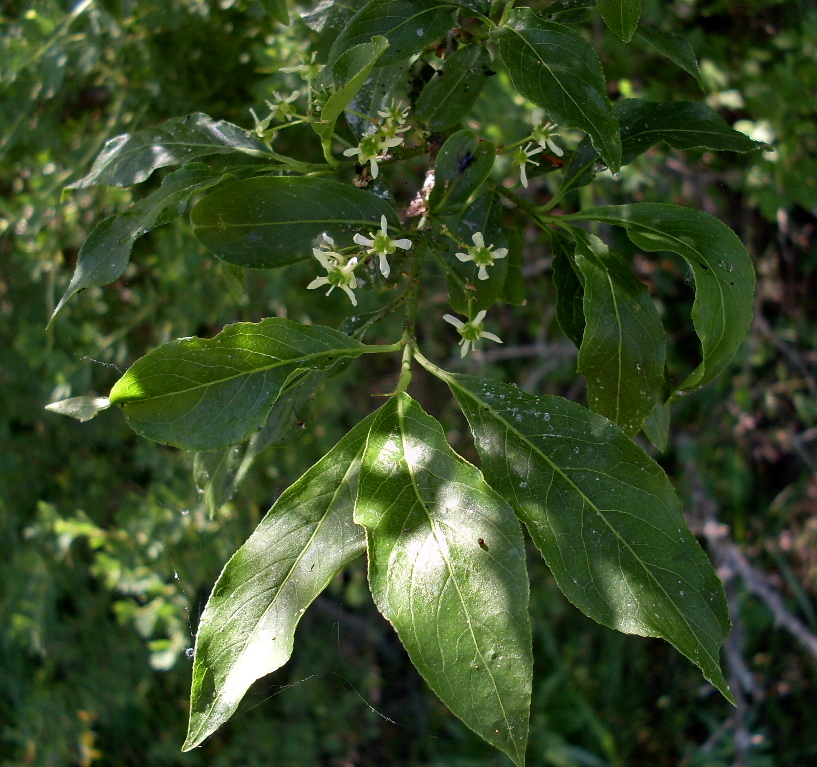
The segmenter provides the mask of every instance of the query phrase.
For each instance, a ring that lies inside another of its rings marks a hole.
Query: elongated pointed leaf
[[[606,80],[596,54],[578,33],[566,26],[540,19],[528,8],[516,8],[511,12],[507,25],[502,27],[494,34],[501,58],[508,70],[512,83],[520,94],[545,110],[549,118],[560,124],[576,127],[588,133],[595,147],[613,173],[620,169],[621,148],[618,123],[612,108],[606,97]]]
[[[229,719],[252,682],[280,668],[291,656],[296,627],[305,610],[323,590],[338,571],[365,551],[364,531],[353,523],[352,514],[361,454],[371,420],[371,416],[353,429],[322,459],[283,493],[244,545],[231,558],[220,575],[202,615],[196,641],[189,728],[183,750],[191,750]]]
[[[438,0],[372,0],[355,14],[336,39],[329,56],[330,63],[336,61],[343,52],[356,45],[369,42],[373,36],[381,35],[388,39],[390,46],[379,60],[379,65],[384,66],[409,58],[445,34],[454,24],[457,12],[456,7],[449,2]]]
[[[638,26],[641,13],[641,0],[597,0],[597,6],[606,24],[610,30],[625,42],[630,41]]]
[[[468,202],[488,177],[494,165],[496,151],[493,143],[481,139],[471,130],[460,130],[448,138],[438,153],[435,164],[435,183],[429,197],[429,206],[432,211],[441,214],[461,214]]]
[[[415,117],[428,124],[429,128],[434,131],[446,130],[456,125],[470,110],[478,97],[488,75],[489,59],[487,52],[482,45],[472,44],[462,47],[446,60],[440,70],[425,86],[417,102]]]
[[[265,10],[279,22],[285,25],[289,25],[289,16],[287,4],[287,0],[260,0],[261,3]]]
[[[408,68],[408,62],[402,61],[395,64],[374,69],[365,83],[354,97],[345,113],[346,122],[354,135],[359,139],[371,132],[374,118],[379,120],[378,112],[390,106]]]
[[[340,358],[357,356],[378,347],[369,347],[330,328],[300,325],[285,319],[272,318],[256,323],[239,323],[228,326],[212,339],[185,338],[158,347],[137,361],[114,386],[110,395],[111,404],[121,405],[132,428],[147,438],[191,450],[212,450],[242,442],[265,423],[273,404],[292,376],[300,371],[325,369]]]
[[[663,470],[612,422],[558,396],[532,397],[511,386],[475,377],[442,373],[469,421],[488,482],[514,507],[541,551],[561,590],[581,610],[596,621],[622,632],[664,638],[700,668],[704,674],[729,700],[733,700],[720,667],[718,653],[730,626],[724,590],[710,562],[685,524],[677,497]]]
[[[263,156],[269,156],[268,148],[253,134],[228,122],[214,120],[204,113],[194,113],[185,117],[171,119],[153,129],[118,136],[109,140],[95,161],[88,175],[68,187],[83,188],[99,184],[115,186],[128,186],[143,182],[158,168],[189,162],[203,156],[233,152],[240,152]]]
[[[281,394],[275,402],[262,429],[254,433],[244,445],[227,447],[220,450],[196,453],[193,472],[196,484],[211,517],[232,498],[260,453],[270,446],[281,446],[293,440],[303,430],[305,417],[316,388],[324,376],[321,371],[307,375]]]
[[[167,176],[159,188],[124,212],[107,218],[93,229],[79,251],[77,266],[70,282],[52,315],[51,321],[74,294],[85,288],[110,284],[120,278],[128,265],[135,241],[155,227],[163,225],[182,214],[190,197],[196,192],[212,187],[224,177],[222,171],[215,171],[200,163],[193,163]]]
[[[531,637],[527,610],[528,586],[522,533],[511,509],[485,482],[479,471],[454,453],[447,443],[441,426],[405,394],[397,395],[376,413],[362,461],[354,520],[367,529],[370,585],[377,607],[395,628],[413,663],[448,708],[483,738],[505,752],[518,766],[523,764],[527,738],[532,666]]]
[[[586,323],[578,359],[578,370],[587,380],[588,403],[591,409],[615,422],[629,435],[636,434],[661,400],[665,354],[665,333],[657,310],[644,285],[638,281],[620,255],[610,251],[604,243],[592,236],[582,236],[577,239],[575,257],[576,263],[584,276],[584,315]]]
[[[334,131],[336,121],[363,86],[377,61],[390,44],[385,37],[375,36],[370,42],[355,46],[343,53],[335,64],[333,70],[338,88],[327,100],[320,114],[321,122],[312,124],[314,129],[321,137],[330,138]]]
[[[575,243],[566,241],[561,237],[553,235],[553,259],[552,263],[553,281],[557,296],[556,316],[560,326],[565,334],[577,348],[581,346],[585,328],[584,307],[584,290],[581,273],[577,270],[573,256]]]
[[[655,144],[664,142],[677,149],[703,148],[720,151],[747,152],[764,147],[762,143],[754,141],[744,134],[730,127],[715,111],[705,104],[694,102],[651,102],[639,99],[627,99],[617,103],[615,110],[620,122],[623,148],[622,164],[626,165]]]
[[[647,252],[670,251],[682,256],[691,267],[695,281],[695,298],[692,311],[693,324],[701,343],[703,356],[702,362],[677,388],[673,398],[678,398],[712,381],[728,364],[743,341],[752,319],[755,278],[752,262],[745,248],[733,231],[717,219],[700,211],[667,204],[642,203],[587,209],[569,218],[593,220],[623,227],[634,244]]]
[[[100,412],[111,406],[108,397],[100,397],[93,395],[82,395],[51,403],[45,406],[45,410],[75,418],[81,422],[85,422],[92,419]]]
[[[648,27],[640,26],[633,37],[646,43],[690,75],[695,79],[702,91],[706,90],[702,78],[694,50],[690,44],[682,37],[676,34]]]
[[[355,232],[366,227],[378,227],[383,214],[392,226],[399,230],[399,222],[392,206],[372,193],[327,179],[291,177],[258,177],[229,184],[202,199],[191,211],[194,234],[210,251],[223,260],[239,266],[255,268],[278,268],[310,257],[316,240],[323,232],[334,238],[340,246],[350,245]]]

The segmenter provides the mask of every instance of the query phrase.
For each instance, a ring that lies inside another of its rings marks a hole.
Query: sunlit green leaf
[[[364,227],[378,227],[381,216],[385,215],[391,226],[399,231],[399,222],[392,206],[372,193],[328,179],[299,177],[258,177],[229,184],[206,196],[192,210],[191,219],[196,237],[219,258],[236,265],[255,268],[272,268],[284,266],[309,257],[317,239],[324,232],[343,245],[351,244],[354,233]]]
[[[330,62],[336,61],[343,52],[356,45],[369,42],[373,36],[381,35],[388,39],[390,46],[378,62],[382,67],[410,57],[444,35],[454,24],[458,10],[451,3],[440,0],[373,0],[358,11],[336,38],[329,57]]]
[[[486,479],[514,508],[527,527],[563,592],[580,610],[597,621],[622,632],[664,638],[698,666],[704,674],[728,699],[733,700],[719,664],[719,650],[730,627],[724,591],[711,563],[686,526],[674,491],[663,470],[613,423],[568,400],[553,396],[533,397],[512,386],[484,379],[435,371],[449,384],[472,428]]]
[[[45,406],[46,410],[63,415],[73,417],[81,422],[85,422],[92,419],[100,412],[110,407],[110,400],[106,397],[100,397],[93,395],[83,395],[51,403]]]
[[[274,402],[293,376],[300,371],[325,369],[339,359],[379,351],[380,347],[367,346],[330,328],[302,325],[284,319],[270,318],[257,323],[240,323],[229,325],[212,339],[185,338],[160,346],[135,362],[113,388],[110,396],[111,404],[121,405],[132,428],[149,439],[191,450],[212,450],[239,443],[265,424]]]
[[[353,523],[352,515],[357,477],[371,416],[346,435],[331,451],[283,493],[250,537],[228,562],[214,587],[201,619],[196,640],[189,728],[183,750],[192,749],[228,720],[253,682],[283,666],[291,656],[296,627],[305,610],[323,590],[338,571],[365,551],[364,531]]]
[[[516,8],[510,14],[507,25],[500,28],[494,35],[501,58],[507,68],[513,84],[520,94],[544,110],[550,119],[562,125],[576,127],[587,132],[597,150],[613,172],[619,170],[621,151],[618,124],[612,108],[606,97],[606,80],[595,52],[577,32],[566,26],[541,19],[528,8]]]
[[[578,356],[578,370],[587,380],[587,399],[591,409],[615,422],[628,434],[635,435],[658,403],[662,392],[665,355],[665,333],[657,310],[644,285],[635,277],[627,263],[597,238],[587,235],[577,237],[575,255],[576,264],[583,275],[583,304],[586,323]]]
[[[574,219],[593,220],[623,227],[634,244],[647,252],[670,251],[682,256],[690,266],[695,280],[695,298],[692,311],[692,320],[702,347],[703,361],[677,388],[673,397],[677,398],[712,381],[728,365],[743,340],[752,320],[755,279],[753,265],[745,248],[735,233],[716,218],[697,210],[659,203],[641,203],[629,205],[591,208],[568,217]]]
[[[190,197],[196,192],[212,187],[224,177],[222,171],[215,171],[200,163],[192,163],[166,176],[159,189],[133,205],[123,213],[108,217],[93,229],[80,249],[74,275],[52,315],[51,321],[74,294],[85,288],[110,284],[122,276],[128,264],[135,241],[152,229],[167,223],[183,213]]]
[[[84,188],[99,184],[118,186],[127,186],[143,182],[158,168],[185,163],[204,156],[232,152],[269,156],[269,149],[252,133],[225,121],[216,121],[204,113],[195,113],[184,117],[171,119],[152,129],[118,136],[109,140],[95,161],[88,175],[70,185],[69,188]]]
[[[597,6],[608,28],[624,41],[628,42],[632,37],[638,26],[641,13],[641,0],[597,0]]]
[[[414,665],[449,709],[486,740],[505,752],[518,766],[523,764],[527,739],[532,667],[531,637],[527,608],[529,591],[521,529],[509,506],[486,484],[479,471],[449,449],[441,425],[423,411],[408,395],[398,394],[376,413],[361,464],[355,520],[367,530],[370,584],[377,607],[394,626]]]
[[[455,126],[470,110],[477,98],[487,77],[490,60],[484,47],[476,44],[465,45],[446,59],[438,73],[426,84],[417,102],[415,115],[417,119],[428,124],[429,128],[434,131],[443,131]]]

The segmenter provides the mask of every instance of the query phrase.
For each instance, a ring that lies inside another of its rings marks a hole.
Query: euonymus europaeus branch
[[[302,290],[318,290],[351,310],[363,295],[375,310],[333,328],[275,318],[229,325],[211,339],[185,338],[162,345],[135,362],[105,398],[78,397],[50,407],[85,420],[116,404],[139,435],[197,453],[197,473],[226,473],[224,489],[206,495],[213,508],[224,502],[264,447],[291,439],[291,422],[332,371],[365,355],[391,355],[397,376],[396,389],[283,494],[222,572],[202,616],[195,651],[187,749],[195,747],[232,715],[250,685],[289,660],[299,618],[340,569],[365,552],[373,597],[429,685],[454,714],[519,765],[524,764],[533,669],[523,531],[527,531],[568,599],[586,615],[615,630],[668,640],[731,701],[718,656],[730,624],[722,588],[708,559],[684,523],[678,500],[664,471],[631,439],[643,430],[658,447],[665,441],[670,405],[724,372],[751,321],[754,275],[746,250],[732,231],[704,212],[659,202],[576,208],[577,191],[608,169],[614,175],[655,144],[746,153],[759,147],[702,103],[608,100],[605,73],[584,31],[596,12],[622,41],[642,40],[696,77],[692,51],[681,38],[641,26],[638,0],[554,1],[538,14],[530,8],[480,0],[373,0],[324,4],[307,15],[316,49],[290,68],[304,83],[298,91],[272,94],[251,131],[198,113],[110,140],[78,187],[137,185],[164,167],[179,166],[129,209],[102,221],[89,235],[57,312],[81,289],[113,282],[124,273],[136,238],[182,214],[192,200],[192,232],[215,257],[235,267],[276,270],[307,261],[314,273]],[[538,227],[540,247],[552,257],[559,323],[579,349],[578,371],[587,381],[587,405],[525,393],[512,385],[448,370],[424,355],[456,330],[462,358],[503,340],[492,328],[494,307],[524,301],[522,228]],[[625,256],[587,228],[620,228],[639,251],[676,253],[688,266],[696,290],[691,321],[702,351],[693,371],[667,371],[667,339],[658,310]],[[421,370],[445,383],[470,426],[482,469],[469,464],[448,445],[442,426],[410,396],[412,376]],[[481,92],[495,75],[516,98],[525,135],[498,136],[499,126],[471,118]],[[310,125],[321,162],[306,162],[273,148],[281,132]],[[380,319],[398,313],[404,331],[384,346],[364,340]],[[439,314],[434,345],[427,336],[442,274],[451,311]],[[290,19],[284,1],[263,3],[280,24]],[[392,190],[413,184],[410,202],[397,206]]]

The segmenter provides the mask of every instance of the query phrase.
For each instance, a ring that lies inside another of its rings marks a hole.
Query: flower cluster
[[[526,167],[528,163],[538,166],[540,164],[531,158],[547,149],[560,158],[564,154],[564,150],[555,143],[553,139],[558,135],[555,130],[558,126],[552,122],[542,122],[542,114],[535,114],[533,122],[533,129],[529,138],[536,144],[529,142],[523,147],[519,147],[510,153],[512,164],[520,169],[520,183],[527,188],[528,182]]]
[[[357,288],[356,268],[367,260],[366,254],[379,257],[379,268],[384,277],[389,277],[390,267],[387,256],[393,254],[397,248],[408,250],[413,243],[408,238],[392,239],[389,235],[387,217],[382,215],[380,231],[370,232],[368,238],[359,233],[355,234],[353,239],[355,243],[367,249],[363,258],[346,256],[334,250],[334,240],[324,233],[321,245],[312,249],[313,254],[327,272],[326,276],[316,278],[307,287],[313,289],[327,285],[331,286],[325,295],[329,295],[335,287],[341,288],[349,297],[353,305],[357,307],[357,300],[353,291]]]
[[[250,111],[255,124],[254,131],[258,137],[265,141],[269,136],[269,127],[272,121],[276,120],[288,122],[295,118],[297,114],[297,109],[294,103],[300,95],[300,91],[296,90],[286,98],[282,96],[277,92],[273,93],[274,102],[268,100],[265,102],[270,112],[264,119],[259,119],[252,107]]]
[[[443,315],[443,319],[456,328],[461,337],[459,344],[461,347],[461,357],[465,357],[471,347],[475,347],[477,341],[483,338],[487,338],[501,344],[502,340],[494,334],[484,330],[483,321],[486,315],[486,310],[480,310],[473,319],[465,322],[450,314]]]
[[[327,271],[327,275],[314,279],[306,288],[313,289],[326,285],[330,286],[326,294],[328,295],[337,287],[341,288],[349,297],[353,305],[357,307],[357,300],[353,291],[358,286],[354,271],[358,264],[358,259],[354,257],[348,259],[343,255],[334,251],[334,241],[324,233],[324,241],[319,248],[312,248],[313,255]]]
[[[390,239],[387,230],[387,220],[385,214],[381,218],[381,230],[377,232],[370,232],[368,239],[359,233],[355,234],[353,240],[357,244],[368,248],[369,252],[379,257],[379,267],[383,276],[387,278],[390,273],[390,266],[386,257],[395,252],[397,248],[408,250],[412,245],[411,240],[405,238],[397,240]]]
[[[483,280],[488,279],[487,267],[494,265],[494,260],[503,258],[507,256],[508,252],[507,248],[494,248],[493,244],[489,246],[485,246],[483,234],[477,231],[472,237],[474,245],[467,248],[467,253],[459,252],[455,253],[456,258],[462,262],[467,262],[472,261],[478,268],[478,279]]]
[[[409,128],[405,124],[409,111],[394,103],[389,108],[381,110],[377,114],[383,119],[376,127],[374,132],[362,137],[357,147],[346,149],[343,154],[348,157],[357,156],[357,162],[361,165],[370,164],[372,178],[376,179],[379,173],[378,160],[384,158],[390,149],[401,145],[405,139],[400,134]]]

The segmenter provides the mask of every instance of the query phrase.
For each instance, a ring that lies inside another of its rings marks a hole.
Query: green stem
[[[400,392],[405,392],[411,380],[411,362],[416,350],[416,341],[415,336],[420,280],[420,276],[427,252],[427,246],[424,238],[418,242],[409,277],[409,286],[405,295],[406,307],[404,318],[404,325],[402,337],[400,342],[403,346],[403,354],[400,375],[395,393]]]

